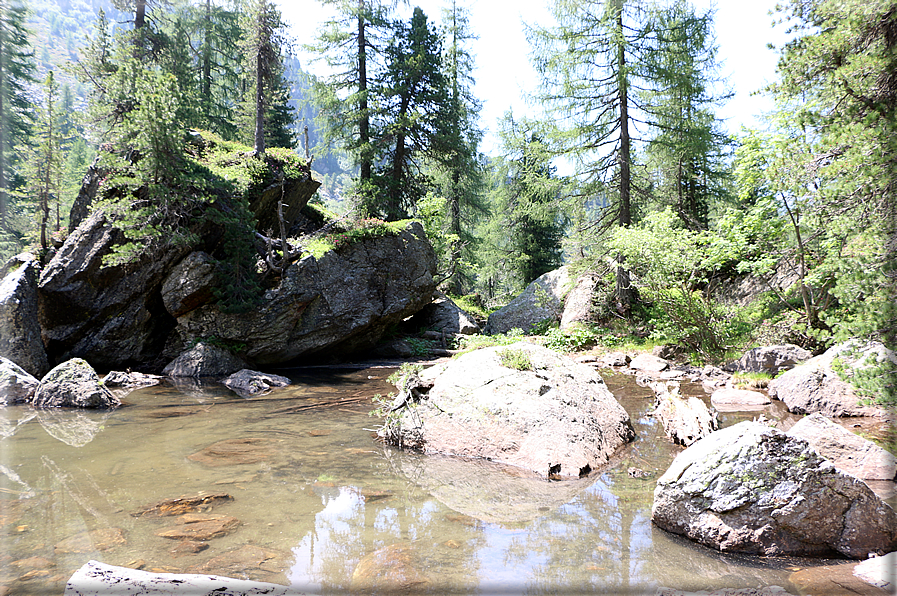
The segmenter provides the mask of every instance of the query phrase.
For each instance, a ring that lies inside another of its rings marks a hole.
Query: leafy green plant
[[[433,346],[431,342],[427,340],[418,338],[406,338],[406,342],[409,344],[413,356],[420,357],[429,355]]]
[[[544,335],[544,345],[554,350],[562,352],[568,352],[580,350],[596,344],[605,337],[598,332],[597,329],[584,325],[577,325],[565,331],[555,327],[548,330]],[[616,341],[617,337],[609,336],[609,341]]]
[[[533,365],[528,353],[524,349],[519,349],[508,348],[497,352],[501,366],[521,371],[533,370]]]
[[[479,349],[488,347],[509,345],[519,342],[523,337],[523,331],[517,328],[509,330],[506,334],[486,335],[474,334],[476,335],[466,335],[461,338],[454,347],[461,351],[456,357],[468,352]]]

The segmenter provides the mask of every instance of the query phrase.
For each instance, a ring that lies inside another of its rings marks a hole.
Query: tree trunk
[[[395,150],[393,155],[392,174],[392,182],[390,186],[389,193],[390,200],[386,210],[387,212],[387,220],[394,221],[402,218],[404,215],[401,204],[403,175],[405,156],[405,133],[402,127],[396,135]],[[407,95],[402,97],[398,121],[403,124],[407,112],[409,99]]]
[[[136,4],[135,19],[135,29],[139,29],[145,26],[146,0],[137,0]]]
[[[629,122],[628,113],[628,77],[626,73],[625,42],[625,31],[623,27],[623,17],[622,2],[619,2],[619,10],[617,14],[617,27],[619,36],[617,50],[618,86],[620,109],[620,142],[619,163],[620,171],[619,194],[620,205],[617,224],[621,227],[628,227],[632,224],[631,197],[631,145],[628,127]],[[618,309],[621,315],[628,316],[635,301],[635,293],[631,285],[629,271],[621,265],[617,267],[616,278],[616,291],[618,303]],[[617,261],[622,263],[622,255],[618,255]]]
[[[361,149],[360,178],[362,182],[370,180],[372,173],[372,166],[368,152],[368,146],[370,142],[369,130],[370,126],[369,113],[369,107],[367,93],[368,89],[367,74],[366,45],[366,21],[364,12],[365,0],[359,0],[358,5],[358,71],[359,101],[359,141]]]
[[[210,126],[211,116],[211,57],[212,51],[211,44],[212,30],[211,7],[211,0],[206,0],[205,9],[205,22],[204,43],[202,55],[202,75],[201,88],[203,116],[205,120],[205,126]]]

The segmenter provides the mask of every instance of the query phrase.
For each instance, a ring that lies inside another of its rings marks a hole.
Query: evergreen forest
[[[498,122],[481,122],[482,98],[476,97],[469,0],[446,0],[438,15],[391,0],[312,0],[329,6],[335,16],[300,46],[327,75],[315,76],[297,59],[298,47],[273,0],[0,0],[0,259],[28,250],[47,258],[72,230],[69,214],[89,165],[100,163],[120,187],[146,188],[138,203],[105,196],[102,205],[119,210],[133,240],[173,241],[188,229],[189,203],[216,194],[187,156],[193,130],[243,147],[254,156],[294,154],[308,159],[322,186],[313,202],[316,209],[362,231],[408,218],[421,220],[439,259],[440,287],[465,308],[485,316],[520,293],[532,280],[563,265],[601,280],[589,324],[576,330],[530,329],[562,347],[631,341],[679,344],[701,361],[719,361],[756,342],[790,341],[817,351],[848,338],[877,339],[894,346],[897,165],[897,0],[783,0],[773,15],[789,32],[773,83],[757,91],[774,99],[765,127],[728,134],[716,113],[730,95],[720,73],[713,11],[700,11],[686,0],[546,0],[555,22],[526,28],[539,85],[528,92],[545,117],[506,115]],[[743,305],[719,299],[721,291],[748,277],[765,284],[762,299]],[[487,156],[481,147],[486,126],[498,132],[499,149]],[[784,274],[795,280],[785,292],[773,281]],[[132,258],[126,245],[115,259]]]

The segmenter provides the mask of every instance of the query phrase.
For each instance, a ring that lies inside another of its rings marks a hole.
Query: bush
[[[528,353],[522,349],[508,349],[497,351],[500,362],[502,366],[520,371],[525,371],[532,370],[533,366]]]

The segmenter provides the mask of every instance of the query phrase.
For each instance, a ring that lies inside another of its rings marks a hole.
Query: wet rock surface
[[[165,538],[179,540],[185,540],[206,541],[230,534],[238,528],[241,522],[233,517],[221,515],[194,513],[189,513],[180,516],[176,525],[157,530],[154,535]]]
[[[103,409],[116,407],[122,404],[119,398],[112,394],[110,390],[100,383],[100,379],[92,367],[84,359],[74,358],[61,364],[52,369],[41,381],[37,389],[32,404],[37,408],[71,407],[76,408],[96,408]]]
[[[525,468],[543,476],[578,477],[607,463],[614,452],[634,437],[629,416],[609,392],[601,376],[590,366],[578,364],[546,348],[525,342],[510,346],[480,349],[424,371],[420,377],[419,400],[412,398],[410,405],[394,404],[398,415],[382,432],[388,441],[432,453],[488,459]],[[502,366],[502,357],[515,356],[529,364],[527,371]]]
[[[818,413],[815,413],[800,420],[788,430],[788,434],[805,440],[824,457],[829,460],[840,470],[864,480],[895,480],[897,476],[897,458],[876,444],[853,433]]]
[[[118,546],[126,544],[126,540],[123,531],[119,528],[104,528],[79,533],[56,544],[54,548],[56,554],[79,553],[87,553],[97,551],[108,551]]]
[[[365,593],[412,593],[426,588],[430,581],[420,570],[416,561],[413,546],[406,544],[392,544],[379,549],[361,559],[353,572],[351,579],[351,590]]]
[[[215,493],[202,493],[177,497],[160,501],[154,504],[145,506],[135,511],[131,515],[137,517],[158,517],[175,516],[190,513],[205,512],[210,510],[216,505],[231,501],[233,501],[233,497],[227,493],[217,492]]]
[[[224,381],[224,385],[242,397],[246,398],[258,396],[268,393],[274,389],[291,385],[291,380],[287,377],[259,372],[247,369],[243,369],[227,377]]]
[[[213,467],[236,465],[254,464],[272,459],[275,455],[275,450],[280,441],[276,439],[258,438],[243,438],[239,439],[228,439],[217,442],[189,456],[189,460]]]
[[[39,384],[39,380],[12,361],[0,355],[0,405],[6,405],[29,402],[33,397]]]
[[[839,471],[805,441],[755,422],[743,422],[714,433],[680,453],[656,485],[651,519],[657,526],[720,550],[767,555],[825,556],[836,553],[853,558],[864,558],[871,554],[889,552],[897,547],[897,517],[892,509],[872,492],[863,482]]]
[[[650,382],[650,386],[655,394],[655,407],[653,415],[660,421],[667,435],[677,444],[688,446],[707,436],[719,427],[716,413],[711,411],[702,400],[694,396],[684,397],[679,394],[679,385],[675,383]]]
[[[283,570],[289,566],[290,554],[280,551],[254,545],[245,545],[236,549],[227,551],[210,559],[205,563],[189,567],[186,571],[190,573],[213,573],[266,581],[275,580],[283,581]]]
[[[40,273],[40,266],[35,256],[28,253],[23,253],[12,258],[0,268],[0,355],[14,362],[34,377],[41,377],[51,368],[41,336],[41,330],[38,320],[38,280]]]

